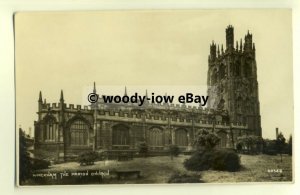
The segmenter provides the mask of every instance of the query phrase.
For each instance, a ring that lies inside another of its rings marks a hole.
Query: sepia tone
[[[38,103],[38,119],[35,123],[35,149],[46,150],[53,159],[61,161],[70,160],[81,152],[92,150],[105,150],[112,156],[116,156],[122,150],[133,154],[137,152],[139,142],[146,141],[154,155],[168,152],[167,147],[171,144],[177,145],[184,151],[192,150],[195,135],[198,130],[205,128],[215,132],[221,137],[220,147],[235,148],[238,136],[254,134],[261,136],[258,94],[258,86],[256,76],[255,47],[249,32],[245,37],[244,48],[242,45],[234,47],[234,30],[231,25],[226,30],[226,46],[225,50],[217,48],[214,42],[210,47],[208,81],[208,91],[209,99],[208,108],[185,106],[186,105],[152,104],[146,102],[142,108],[135,104],[105,104],[102,99],[89,107],[83,107],[66,104],[61,90],[60,102],[51,104],[43,101],[42,92],[40,92]],[[92,93],[97,93],[95,85]]]
[[[94,81],[100,86],[121,86],[115,93],[123,94],[124,85],[128,87],[129,93],[134,92],[130,86],[141,85],[140,93],[144,94],[149,85],[160,86],[207,86],[207,59],[209,52],[208,48],[212,41],[225,44],[224,29],[231,23],[235,28],[235,42],[243,39],[248,30],[253,33],[256,45],[256,60],[259,66],[257,74],[260,90],[259,96],[261,117],[261,125],[264,129],[262,133],[263,137],[271,138],[275,137],[274,128],[278,127],[283,130],[286,137],[293,132],[293,94],[291,10],[285,9],[265,9],[255,10],[247,9],[245,10],[213,10],[119,11],[87,12],[44,12],[16,13],[15,21],[16,55],[16,102],[18,111],[16,116],[17,126],[21,125],[29,133],[28,128],[33,129],[33,118],[36,118],[37,104],[32,103],[41,89],[49,102],[59,102],[60,89],[63,89],[66,101],[73,104],[87,105],[86,94],[81,91],[84,86],[92,86]],[[162,94],[169,92],[165,89]]]
[[[246,164],[254,160],[264,164],[263,174],[269,175],[252,178],[252,181],[292,181],[292,170],[291,151],[283,134],[276,129],[275,140],[263,139],[263,129],[261,123],[261,113],[259,92],[258,71],[261,65],[256,63],[256,46],[253,39],[253,34],[248,31],[242,39],[235,40],[235,29],[233,25],[228,25],[224,31],[225,45],[218,44],[213,40],[206,50],[208,54],[206,83],[208,99],[206,107],[182,104],[171,104],[167,103],[155,104],[147,101],[141,106],[137,103],[105,103],[101,97],[103,93],[99,84],[94,82],[92,94],[99,94],[99,101],[86,105],[76,105],[68,101],[62,89],[58,103],[47,101],[42,89],[39,93],[37,105],[37,118],[34,122],[34,136],[27,135],[26,143],[31,149],[27,149],[32,156],[29,164],[33,164],[33,171],[30,179],[22,178],[23,185],[79,184],[142,183],[201,183],[238,182],[251,181],[251,176],[247,175],[242,179],[238,178],[221,180],[206,179],[206,171],[191,175],[189,171],[199,169],[188,164],[198,155],[217,155],[209,160],[216,161],[224,155],[230,155],[222,161],[228,172],[240,171],[243,175],[253,164]],[[170,165],[175,170],[167,173],[162,172],[160,176],[167,177],[168,180],[149,176],[151,170],[145,170],[141,167],[143,163],[150,163],[150,167],[158,164]],[[273,146],[278,148],[275,155],[280,154],[282,164],[278,167],[274,164],[279,162],[277,158],[267,155],[274,155]],[[35,169],[36,161],[42,164],[50,161],[44,168]],[[218,163],[210,166],[209,170],[222,170]],[[20,144],[24,132],[20,126]],[[93,155],[98,156],[93,160],[86,160]],[[237,168],[231,168],[241,161]],[[128,95],[125,87],[124,97]],[[22,177],[22,159],[20,171]],[[18,70],[17,83],[20,78]],[[250,147],[249,139],[253,140]],[[148,97],[147,90],[144,97]]]

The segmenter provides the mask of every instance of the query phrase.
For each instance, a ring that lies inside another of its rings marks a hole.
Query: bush
[[[229,172],[238,171],[240,168],[240,159],[238,155],[233,151],[227,150],[214,150],[212,151],[206,151],[198,152],[192,155],[191,158],[187,159],[184,161],[184,165],[187,170],[196,171],[201,171],[210,169],[226,171],[231,171]]]
[[[263,153],[269,155],[277,155],[276,140],[270,140],[266,139],[265,141],[264,139],[263,149]]]
[[[217,170],[228,171],[232,172],[237,171],[240,169],[240,158],[234,151],[226,150],[217,150],[219,151],[214,151],[213,158],[212,169]]]
[[[215,148],[219,143],[221,139],[220,138],[217,134],[209,131],[205,129],[201,129],[196,135],[196,138],[194,142],[194,145],[199,149],[203,148],[207,150],[211,150]]]
[[[50,162],[46,160],[41,159],[37,159],[33,158],[31,159],[32,163],[32,166],[33,170],[45,169],[49,167],[50,166]]]
[[[204,182],[200,179],[200,175],[195,175],[197,174],[191,175],[177,173],[173,175],[169,178],[168,183],[202,183]]]
[[[143,155],[143,157],[147,157],[148,151],[149,151],[148,148],[148,144],[147,146],[146,142],[140,142],[138,146],[139,154]]]
[[[82,165],[90,165],[94,164],[94,161],[98,158],[98,154],[97,153],[93,151],[88,151],[90,152],[81,153],[83,154],[79,155],[78,160],[81,166]]]
[[[241,143],[237,143],[236,148],[238,152],[242,152],[243,148],[243,144]]]
[[[193,154],[190,158],[185,160],[184,163],[184,165],[187,170],[196,171],[200,171],[207,170],[211,167],[213,156],[213,152],[211,151],[203,151],[201,152],[197,152]]]

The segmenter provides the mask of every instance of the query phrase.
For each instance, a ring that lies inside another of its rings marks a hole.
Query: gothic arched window
[[[221,64],[219,72],[219,76],[220,80],[224,78],[225,78],[225,71],[226,73],[225,69],[225,65],[223,64]]]
[[[47,141],[55,141],[57,125],[54,117],[50,117],[44,120],[47,122],[45,122],[44,129],[44,140]]]
[[[80,120],[76,120],[71,124],[70,128],[71,140],[71,145],[76,146],[83,146],[88,144],[88,133],[89,127],[84,121]]]
[[[252,74],[252,70],[251,63],[250,62],[246,62],[244,66],[244,73],[245,77],[250,77]]]
[[[152,146],[163,146],[163,131],[161,129],[157,128],[152,128],[149,133],[149,145]]]
[[[127,126],[123,125],[115,125],[114,127],[113,125],[112,134],[112,141],[113,145],[129,145],[129,128]]]
[[[252,106],[251,102],[249,98],[248,98],[245,100],[246,110],[245,109],[246,113],[251,114],[252,114]]]
[[[236,62],[235,65],[235,70],[234,68],[235,74],[233,75],[237,76],[240,76],[241,74],[241,70],[240,63]]]
[[[242,98],[240,97],[238,97],[236,101],[236,107],[237,113],[241,113],[242,111]]]
[[[223,131],[221,131],[216,134],[219,136],[220,140],[219,146],[222,148],[226,148],[227,146],[227,142],[228,136],[227,138],[227,133]]]
[[[214,69],[211,76],[211,85],[214,85],[218,80],[218,74],[216,69]]]
[[[175,132],[175,144],[179,146],[186,146],[188,145],[188,141],[187,132],[185,129],[177,129]]]

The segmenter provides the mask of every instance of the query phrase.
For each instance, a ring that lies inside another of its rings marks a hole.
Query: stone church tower
[[[227,110],[229,117],[230,123],[244,123],[248,125],[249,133],[261,136],[261,129],[260,106],[258,94],[257,69],[255,55],[255,45],[252,41],[252,34],[248,33],[245,35],[244,44],[241,38],[240,43],[236,42],[236,47],[234,47],[234,30],[233,26],[229,25],[226,30],[226,48],[220,47],[213,42],[210,46],[210,54],[208,58],[208,78],[207,82],[208,92],[208,108],[219,110]]]
[[[169,144],[177,145],[183,151],[191,151],[196,134],[202,129],[207,129],[216,133],[221,139],[219,147],[224,148],[234,148],[238,136],[249,135],[261,135],[261,131],[255,56],[255,50],[251,35],[248,33],[245,38],[245,43],[234,47],[234,38],[233,27],[229,26],[226,30],[226,49],[220,48],[213,43],[210,48],[208,78],[208,108],[187,106],[183,104],[145,104],[142,109],[138,104],[130,104],[106,103],[100,98],[96,105],[92,103],[91,107],[66,103],[63,92],[61,90],[59,101],[55,103],[47,103],[40,92],[38,100],[38,120],[34,121],[35,131],[35,148],[36,154],[42,154],[55,161],[75,161],[80,153],[90,151],[99,151],[108,153],[108,159],[119,159],[119,156],[125,153],[131,158],[137,154],[138,147],[141,142],[146,142],[149,147],[152,156],[169,155]],[[94,93],[96,93],[96,85],[94,84]],[[36,156],[43,159],[43,156]]]

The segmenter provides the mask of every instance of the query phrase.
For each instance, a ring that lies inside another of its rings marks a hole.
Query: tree
[[[265,139],[263,141],[263,153],[269,155],[277,155],[276,142],[276,138],[275,140]]]
[[[276,142],[276,148],[278,153],[280,154],[281,158],[281,163],[282,161],[282,152],[285,146],[285,142],[286,140],[283,134],[280,132],[277,137]]]
[[[260,150],[260,149],[263,144],[263,140],[260,136],[250,135],[243,135],[245,136],[238,137],[237,142],[237,149],[238,151],[242,151],[242,149],[246,148],[248,153],[251,154],[257,154]]]
[[[207,131],[209,130],[202,129],[197,133],[196,138],[194,144],[196,145],[197,149],[204,148],[206,150],[212,150],[219,144],[220,140],[220,139],[217,135],[217,134]]]
[[[174,156],[177,157],[179,155],[180,151],[179,147],[176,145],[170,145],[169,148],[169,150],[172,161]]]
[[[32,165],[31,163],[29,154],[27,150],[26,143],[25,133],[20,127],[19,130],[19,179],[21,184],[27,180],[30,176],[32,172]]]

